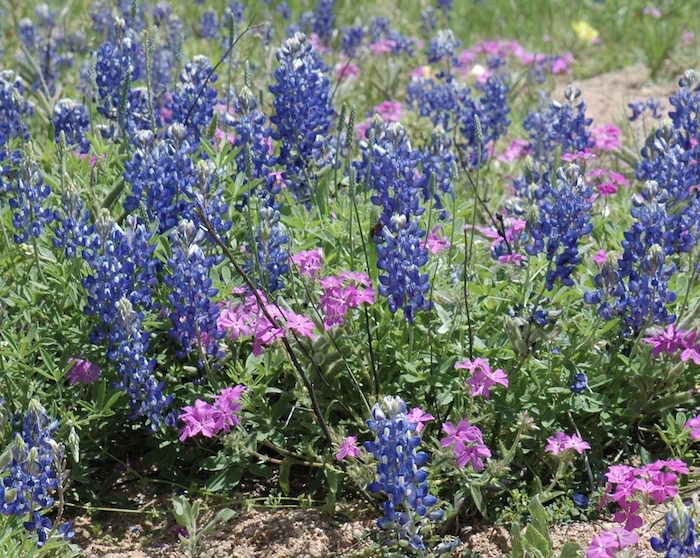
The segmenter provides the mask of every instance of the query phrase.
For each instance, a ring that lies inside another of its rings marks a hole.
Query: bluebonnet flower
[[[152,297],[153,288],[157,285],[160,262],[153,257],[154,247],[151,243],[151,234],[141,222],[133,215],[128,216],[124,228],[119,227],[112,219],[107,211],[103,210],[96,220],[93,234],[83,252],[83,256],[90,268],[90,273],[83,279],[82,283],[87,292],[87,303],[84,310],[86,315],[96,317],[98,321],[97,327],[91,337],[92,342],[97,344],[104,341],[115,318],[115,307],[121,298],[128,297],[132,303],[146,309],[152,309],[157,306]]]
[[[451,12],[453,5],[453,0],[437,0],[437,5],[440,10],[447,16]]]
[[[89,213],[84,207],[79,193],[71,184],[67,184],[62,196],[61,208],[56,213],[56,226],[54,230],[54,236],[53,243],[56,248],[62,248],[67,258],[76,257],[78,250],[86,247],[93,231],[93,227],[88,221]]]
[[[528,232],[531,238],[531,243],[525,247],[528,254],[532,255],[545,252],[549,264],[545,279],[547,289],[551,290],[558,279],[566,286],[574,285],[571,275],[580,261],[578,247],[580,240],[591,232],[590,207],[591,188],[585,182],[580,168],[574,164],[557,170],[557,184],[551,187],[547,197],[542,200],[539,206],[533,208],[534,214],[528,221]]]
[[[651,97],[650,97],[645,101],[635,101],[627,104],[633,113],[628,117],[629,121],[636,121],[645,111],[649,111],[653,119],[658,119],[662,118],[661,105],[659,101]]]
[[[414,44],[412,39],[406,37],[396,30],[391,28],[389,20],[382,16],[374,17],[370,22],[368,34],[372,43],[385,39],[393,42],[392,49],[392,54],[397,55],[401,53],[405,53],[410,56],[414,56]]]
[[[116,387],[126,392],[130,400],[133,418],[145,418],[153,430],[160,428],[164,415],[173,398],[163,394],[164,384],[155,378],[155,359],[148,359],[149,336],[143,327],[143,310],[152,310],[158,307],[151,294],[157,284],[161,264],[153,255],[155,247],[150,241],[152,235],[134,215],[128,216],[124,228],[119,227],[104,209],[96,221],[94,234],[89,244],[83,251],[83,255],[90,268],[90,272],[83,280],[83,285],[88,294],[85,312],[88,316],[95,316],[98,322],[90,340],[96,344],[106,341],[108,359],[115,364],[119,378]],[[169,413],[165,418],[166,424],[172,424],[173,418]]]
[[[105,42],[100,45],[96,55],[96,79],[97,89],[100,101],[97,108],[98,112],[110,121],[110,126],[102,131],[103,137],[112,137],[115,133],[114,125],[115,121],[123,134],[127,133],[130,110],[128,94],[131,86],[140,76],[141,69],[139,61],[140,48],[131,29],[122,29],[117,43]]]
[[[454,57],[456,51],[460,45],[460,41],[456,39],[451,29],[442,29],[437,32],[435,37],[431,39],[428,45],[427,56],[429,63],[436,63],[444,60],[449,63]]]
[[[573,383],[570,387],[571,391],[576,394],[579,394],[586,390],[588,386],[587,381],[587,377],[585,373],[574,373],[574,379]]]
[[[423,35],[427,36],[431,34],[435,30],[437,26],[436,15],[435,9],[429,6],[422,10],[420,15],[421,21],[421,31]]]
[[[367,421],[369,429],[376,433],[376,440],[365,442],[365,448],[377,459],[376,480],[368,486],[368,490],[373,493],[383,492],[386,496],[383,508],[383,516],[378,522],[379,528],[394,531],[399,541],[392,542],[406,541],[416,550],[426,549],[420,529],[429,520],[438,520],[442,518],[443,511],[434,508],[438,500],[429,492],[427,481],[428,473],[423,467],[429,459],[428,454],[419,449],[421,441],[417,428],[418,424],[411,421],[407,415],[406,405],[400,398],[388,396],[372,408],[372,418]]]
[[[351,26],[349,27],[342,27],[340,31],[341,37],[341,47],[344,54],[349,57],[353,57],[357,54],[357,49],[361,46],[365,33],[362,26]]]
[[[593,141],[588,128],[592,121],[585,114],[586,106],[584,100],[578,100],[580,96],[580,90],[567,86],[565,93],[566,102],[562,104],[554,101],[546,107],[542,107],[539,112],[529,112],[523,126],[529,133],[530,140],[529,151],[536,160],[549,163],[553,162],[559,149],[561,153],[573,153],[582,151],[592,146]]]
[[[698,82],[694,71],[690,70],[683,74],[679,81],[679,88],[674,94],[670,96],[669,101],[673,108],[669,113],[669,117],[673,123],[675,129],[679,135],[679,142],[685,150],[691,149],[692,145],[692,141],[697,139],[700,128],[698,121],[698,115],[700,111],[700,84]]]
[[[224,332],[217,329],[217,321],[219,314],[219,306],[212,300],[219,291],[213,287],[209,274],[216,261],[214,257],[205,255],[202,249],[202,244],[205,239],[204,230],[200,229],[191,220],[182,220],[170,235],[172,255],[168,260],[169,274],[164,277],[164,283],[172,289],[168,295],[171,308],[169,317],[173,325],[171,333],[179,342],[181,349],[179,355],[182,359],[191,351],[200,348],[208,354],[217,354],[216,341],[222,337]]]
[[[413,322],[416,311],[429,309],[430,303],[424,295],[429,288],[428,274],[422,273],[420,268],[428,262],[428,252],[422,240],[426,232],[419,227],[419,219],[425,210],[420,204],[420,199],[426,177],[417,169],[421,159],[421,152],[412,148],[401,123],[390,123],[385,128],[381,120],[376,120],[370,133],[370,141],[360,143],[362,160],[356,163],[358,182],[364,181],[371,193],[371,202],[381,208],[378,224],[379,231],[375,238],[378,244],[378,266],[383,272],[380,276],[380,293],[388,298],[388,304],[392,313],[402,307],[406,320]]]
[[[205,10],[200,17],[199,30],[199,36],[204,39],[214,39],[218,34],[219,30],[217,13],[213,10]]]
[[[119,379],[115,387],[127,393],[131,404],[132,419],[145,418],[152,431],[159,430],[163,422],[170,427],[176,423],[173,412],[168,412],[168,408],[172,405],[173,397],[164,395],[165,382],[156,380],[154,371],[156,364],[155,358],[148,358],[147,354],[150,346],[149,334],[143,329],[143,315],[135,310],[130,300],[126,296],[121,298],[113,308],[114,315],[109,334],[109,346],[107,354],[108,359],[115,363]]]
[[[324,43],[328,42],[332,34],[335,21],[335,17],[334,10],[335,0],[318,0],[314,14],[313,30]]]
[[[54,503],[53,493],[58,489],[60,471],[63,458],[63,446],[53,440],[59,423],[48,417],[44,408],[38,401],[32,400],[14,435],[14,439],[3,455],[0,467],[0,514],[30,517],[24,524],[25,529],[36,533],[38,547],[43,547],[53,526],[51,520],[41,514],[50,510]],[[70,529],[64,529],[67,535]]]
[[[291,18],[291,9],[286,1],[282,1],[276,6],[275,11],[280,14],[283,19],[288,20]]]
[[[642,157],[637,165],[636,172],[638,180],[653,181],[658,185],[666,210],[666,216],[663,226],[663,232],[659,242],[667,255],[690,252],[697,242],[700,219],[700,201],[693,190],[700,180],[700,175],[695,160],[698,155],[682,132],[683,128],[665,126],[656,130],[648,139],[642,151]],[[689,128],[697,128],[696,124],[687,121]]]
[[[214,107],[217,101],[217,92],[212,84],[217,80],[218,76],[212,73],[213,68],[208,58],[198,55],[188,62],[180,75],[177,89],[171,104],[173,116],[173,121],[185,125],[188,131],[192,135],[194,140],[198,141],[201,136],[212,121],[214,114]]]
[[[224,15],[227,26],[232,19],[235,26],[243,21],[245,9],[245,5],[240,0],[234,0],[229,2],[225,10]]]
[[[90,143],[86,136],[86,132],[90,123],[89,117],[85,106],[70,99],[62,99],[55,105],[52,120],[54,127],[54,140],[58,141],[61,133],[64,133],[67,145],[77,147],[81,153],[86,154],[90,147]]]
[[[266,124],[266,115],[259,109],[254,95],[248,87],[244,87],[241,91],[235,104],[236,116],[226,115],[226,123],[232,126],[236,140],[236,146],[241,148],[236,156],[237,172],[245,172],[249,179],[258,180],[263,180],[264,189],[254,188],[251,193],[257,191],[262,196],[269,197],[265,204],[273,203],[273,197],[280,192],[280,183],[271,172],[276,160],[270,149],[271,143],[272,130]],[[243,205],[247,204],[248,194],[239,202]]]
[[[319,154],[328,143],[327,137],[330,127],[332,113],[330,83],[325,73],[326,69],[305,35],[299,33],[285,41],[277,52],[277,56],[280,66],[275,72],[275,83],[269,87],[274,96],[273,105],[276,113],[269,120],[276,126],[272,138],[282,142],[278,163],[286,168],[285,175],[286,183],[295,197],[300,200],[305,200],[312,186],[309,183],[310,163],[314,162],[321,166],[330,160],[329,156],[319,160]]]
[[[248,270],[253,269],[258,271],[262,285],[271,293],[284,287],[284,279],[289,270],[289,256],[287,247],[289,240],[281,224],[279,211],[273,207],[268,205],[259,208],[259,222],[255,234],[255,251],[247,265]]]
[[[193,162],[195,148],[183,125],[177,123],[169,126],[165,138],[156,141],[151,131],[143,131],[136,135],[137,148],[134,153],[131,160],[127,162],[124,175],[126,180],[132,187],[124,203],[125,210],[132,212],[142,205],[150,219],[158,221],[158,232],[162,233],[175,227],[181,219],[196,220],[194,208],[201,207],[217,231],[221,233],[229,229],[231,224],[223,218],[229,209],[223,200],[223,191],[215,181],[215,170],[208,165],[205,172],[200,172],[200,165],[203,161]]]
[[[696,544],[695,522],[689,510],[678,496],[665,516],[665,526],[660,537],[651,537],[650,544],[654,551],[662,553],[668,558],[689,558],[693,556],[700,556],[700,544]]]
[[[578,507],[586,510],[589,506],[589,498],[585,494],[579,493],[575,493],[573,497],[574,504]]]
[[[632,197],[633,207],[631,211],[634,221],[630,229],[624,232],[623,255],[615,262],[611,254],[593,281],[597,290],[585,293],[584,299],[587,303],[599,305],[598,314],[606,320],[617,316],[622,317],[624,324],[637,333],[651,324],[666,325],[675,322],[675,316],[670,314],[666,305],[675,301],[677,295],[669,289],[668,283],[676,269],[675,264],[667,259],[663,248],[664,224],[667,219],[666,198],[655,182],[646,182],[640,193]]]
[[[22,244],[40,237],[46,225],[50,224],[55,218],[54,212],[46,205],[46,201],[51,192],[51,188],[45,183],[40,169],[36,162],[31,159],[31,154],[25,154],[18,171],[12,181],[9,205],[12,210],[12,221],[15,229],[14,240],[17,244]]]
[[[61,71],[72,66],[73,58],[71,53],[67,51],[65,38],[62,25],[57,25],[56,17],[58,12],[49,8],[47,4],[41,4],[35,8],[35,17],[36,23],[26,18],[21,19],[18,24],[18,34],[24,50],[18,55],[23,58],[31,56],[33,63],[27,65],[34,71],[32,87],[36,90],[43,86],[47,89],[50,94],[54,94]]]
[[[448,133],[457,126],[465,143],[464,148],[468,150],[468,163],[473,167],[487,161],[489,151],[486,147],[499,139],[507,130],[510,124],[507,97],[508,88],[498,76],[491,76],[486,83],[478,86],[482,94],[478,97],[474,96],[466,84],[458,82],[453,75],[447,74],[438,79],[429,79],[414,77],[407,88],[407,102],[416,109],[421,116],[430,118],[434,125],[441,125]],[[477,116],[481,126],[481,135],[477,133],[476,120]]]
[[[5,150],[12,138],[28,139],[29,135],[25,120],[33,111],[24,96],[24,90],[21,79],[11,70],[0,71],[0,160],[7,158]]]
[[[440,125],[433,130],[431,146],[422,150],[422,168],[425,179],[423,183],[423,195],[424,201],[428,201],[432,195],[435,202],[435,207],[440,210],[440,218],[444,219],[448,217],[448,212],[443,201],[443,197],[448,197],[454,199],[453,181],[456,177],[456,162],[454,153],[451,149],[452,141]],[[435,191],[429,193],[429,188],[434,184]]]

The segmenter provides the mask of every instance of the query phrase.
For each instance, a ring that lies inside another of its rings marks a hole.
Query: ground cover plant
[[[634,556],[642,547],[670,557],[700,555],[696,532],[700,425],[699,386],[700,82],[693,71],[698,16],[688,3],[583,2],[563,12],[561,2],[438,2],[368,3],[364,14],[343,0],[310,2],[85,2],[44,4],[4,1],[0,89],[0,556],[79,556],[73,520],[107,505],[104,490],[131,474],[169,493],[185,555],[207,555],[207,535],[233,517],[251,482],[264,485],[271,501],[319,506],[331,516],[359,508],[378,521],[355,556],[466,556],[459,525],[486,522],[508,525],[511,556]],[[618,124],[592,120],[583,94],[569,80],[642,61],[655,79],[675,79],[670,98],[641,98],[630,103]],[[555,550],[548,529],[557,522],[590,520],[609,516],[617,525],[582,546],[572,541]],[[638,539],[646,507],[664,505],[667,518],[651,541]]]

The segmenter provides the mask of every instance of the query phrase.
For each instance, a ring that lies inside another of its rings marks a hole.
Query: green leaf
[[[511,537],[512,554],[512,558],[524,558],[524,552],[522,538],[520,531],[520,526],[514,521],[511,525],[511,529],[510,533]]]
[[[563,545],[560,555],[560,558],[580,558],[579,550],[580,552],[580,547],[577,543],[568,542]]]
[[[279,470],[279,485],[284,494],[288,495],[290,491],[289,480],[290,473],[291,467],[291,461],[285,458],[280,465]]]
[[[178,524],[186,528],[189,523],[189,517],[191,509],[189,503],[185,497],[181,495],[177,495],[172,497],[173,514]]]
[[[469,487],[470,493],[476,507],[485,519],[487,517],[487,511],[484,505],[481,491],[479,486],[475,484],[471,484]]]

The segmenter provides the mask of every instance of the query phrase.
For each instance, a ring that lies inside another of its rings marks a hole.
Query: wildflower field
[[[700,557],[700,77],[700,3],[695,0],[400,0],[353,2],[349,0],[70,0],[49,2],[0,1],[0,557],[431,557]],[[317,521],[326,546],[309,539],[293,550],[283,541]],[[623,95],[601,78],[632,69],[639,74]],[[474,542],[486,531],[500,534],[488,549]],[[254,514],[270,513],[266,527],[248,524]],[[587,94],[613,107],[603,113]]]

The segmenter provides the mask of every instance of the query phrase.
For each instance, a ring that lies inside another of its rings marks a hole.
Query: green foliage
[[[512,547],[511,558],[524,558],[528,556],[535,558],[551,558],[555,556],[549,531],[546,512],[537,496],[530,501],[529,509],[531,521],[527,526],[523,536],[519,523],[513,523],[511,529],[511,543]],[[579,545],[572,543],[566,543],[559,554],[559,558],[574,558],[579,557]]]
[[[232,509],[224,508],[219,510],[209,521],[202,525],[201,513],[205,511],[202,507],[201,501],[197,500],[191,503],[184,495],[177,495],[172,497],[173,514],[177,522],[187,532],[178,534],[181,545],[188,558],[200,558],[204,550],[202,538],[213,531],[216,527],[229,521],[235,514]]]

